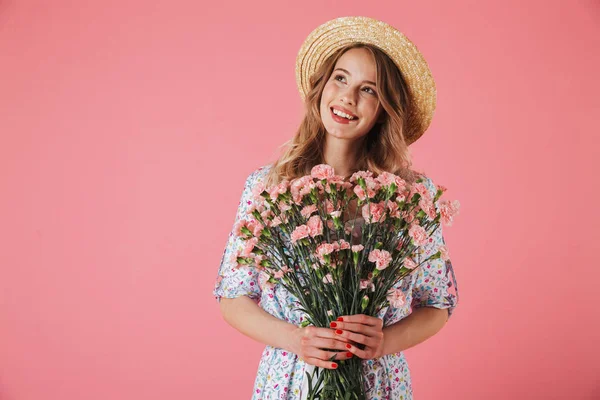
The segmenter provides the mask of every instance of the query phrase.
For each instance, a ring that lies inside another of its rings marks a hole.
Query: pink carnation
[[[279,216],[275,216],[271,222],[271,226],[274,227],[275,227],[281,224],[282,222],[280,217]]]
[[[275,272],[274,271],[273,277],[276,279],[281,279],[283,277],[284,273],[284,272],[280,270]]]
[[[273,211],[269,209],[266,209],[260,213],[262,218],[266,221],[270,219],[271,219],[274,215]]]
[[[415,213],[413,209],[413,212],[405,212],[407,211],[402,212],[402,216],[407,223],[412,224],[415,219]]]
[[[398,218],[400,217],[399,204],[393,201],[389,201],[388,204],[388,208],[390,216],[390,217],[394,218]]]
[[[327,193],[331,193],[332,192],[331,188],[335,188],[336,190],[340,191],[346,186],[347,182],[345,182],[344,178],[340,176],[336,175],[328,179],[328,183],[326,189],[325,189]]]
[[[318,193],[323,193],[325,189],[324,185],[323,184],[321,180],[315,182],[315,186],[318,190],[317,189]]]
[[[365,180],[366,186],[369,192],[369,196],[372,197],[376,194],[374,193],[379,190],[381,186],[378,181],[374,178],[370,177],[366,177]],[[373,193],[373,195],[371,195],[371,190]]]
[[[268,281],[270,277],[270,275],[264,271],[261,271],[259,275],[258,284],[259,282],[259,287],[263,290],[272,289],[274,286],[274,284]]]
[[[255,237],[250,239],[245,242],[245,246],[242,252],[242,256],[247,257],[251,254],[255,246],[258,242],[258,238]]]
[[[257,204],[258,203],[252,203],[247,209],[246,214],[248,215],[252,215],[253,212],[258,209]]]
[[[250,221],[249,219],[247,226],[250,231],[253,232],[255,231],[257,225],[261,225],[260,224],[256,219],[251,219]]]
[[[328,274],[323,277],[323,282],[326,283],[333,283],[333,279],[331,274]]]
[[[350,245],[346,240],[342,239],[341,239],[337,242],[339,242],[339,249],[342,250],[349,249],[350,247]]]
[[[264,268],[261,264],[262,261],[266,259],[266,256],[264,255],[257,255],[253,257],[255,265],[256,268],[260,270],[264,269]]]
[[[335,175],[334,170],[330,165],[324,164],[320,164],[315,166],[311,169],[311,175],[313,178],[321,180],[322,179],[326,179],[334,176]]]
[[[270,189],[269,194],[272,201],[276,201],[279,195],[287,192],[289,183],[286,179]]]
[[[448,261],[450,258],[448,249],[446,245],[442,245],[439,248],[440,253],[441,251],[441,259],[445,261]]]
[[[421,209],[425,212],[430,220],[433,220],[437,216],[435,207],[431,197],[421,197],[419,201],[419,205]]]
[[[264,190],[265,190],[265,186],[263,182],[259,182],[252,187],[252,193],[253,197],[257,200],[263,200],[263,199],[261,195]]]
[[[396,197],[395,201],[399,203],[403,201],[406,202],[406,195],[403,193],[399,193]]]
[[[400,177],[398,176],[396,176],[395,181],[397,188],[396,193],[401,194],[406,190],[408,185],[406,181]]]
[[[351,182],[355,182],[357,181],[359,177],[361,177],[365,179],[370,178],[374,175],[373,174],[371,171],[357,171],[350,177],[349,181]]]
[[[421,246],[427,243],[428,239],[427,233],[426,233],[425,229],[421,226],[413,223],[409,229],[409,235],[413,240],[414,244],[417,246]]]
[[[322,234],[323,232],[323,224],[321,219],[319,215],[313,215],[308,221],[306,225],[308,226],[311,238]]]
[[[300,225],[292,232],[291,239],[292,243],[296,243],[299,240],[308,237],[310,234],[310,228],[306,225]]]
[[[243,219],[236,222],[233,230],[236,236],[243,236],[242,231],[242,230],[245,226],[247,229],[249,220],[243,220]]]
[[[395,288],[389,291],[387,295],[387,299],[390,303],[391,306],[395,308],[399,308],[403,307],[406,303],[406,298],[402,290],[397,288]]]
[[[365,289],[369,288],[372,290],[370,291],[375,291],[375,287],[373,282],[369,279],[361,279],[360,282],[360,289]]]
[[[324,242],[318,246],[316,250],[316,254],[321,261],[321,262],[325,262],[324,256],[330,254],[334,251],[335,251],[335,247],[332,244]]]
[[[290,190],[293,199],[297,204],[301,204],[303,196],[310,193],[311,189],[315,187],[313,179],[309,176],[304,176],[293,180],[290,186]]]
[[[366,193],[363,189],[363,188],[358,185],[356,185],[353,190],[354,192],[361,201],[363,201],[367,198]]]
[[[388,186],[395,182],[396,180],[396,175],[392,174],[388,172],[381,172],[383,173],[379,174],[376,180],[380,185],[384,186]]]
[[[260,237],[261,234],[264,228],[262,224],[258,223],[256,223],[255,227],[254,225],[253,235],[256,237]]]
[[[354,252],[358,252],[364,249],[364,246],[359,244],[360,245],[353,245],[351,248],[353,253]]]
[[[229,257],[227,261],[231,264],[232,264],[233,268],[237,269],[238,268],[242,265],[240,264],[238,264],[237,259],[240,255],[240,251],[238,250],[236,251],[234,251]]]
[[[375,249],[369,253],[368,260],[376,264],[376,269],[383,270],[388,267],[388,266],[391,261],[391,254],[385,250]]]
[[[412,195],[416,193],[420,194],[423,197],[429,197],[430,199],[430,193],[428,189],[425,185],[425,184],[421,182],[422,183],[416,183],[412,185],[410,198],[412,198]]]
[[[254,211],[258,211],[259,215],[260,214],[264,213],[267,209],[262,203],[253,203],[247,210],[247,215],[252,216]]]
[[[291,268],[286,265],[285,265],[280,269],[285,273],[287,273],[292,271],[292,268]]]
[[[382,201],[378,203],[371,203],[367,204],[362,207],[362,216],[366,223],[378,222],[382,222],[386,219],[385,210],[384,204],[386,203]]]
[[[328,199],[326,199],[325,204],[325,209],[326,213],[330,213],[334,211],[335,209],[335,208],[332,202]]]
[[[450,201],[446,200],[442,200],[439,205],[441,216],[441,222],[447,226],[451,226],[455,215],[458,215],[460,206],[459,200]]]
[[[307,218],[313,213],[318,210],[316,205],[308,205],[301,209],[301,215],[306,218]]]
[[[403,266],[408,269],[412,270],[417,267],[417,265],[411,258],[407,257],[403,260]]]

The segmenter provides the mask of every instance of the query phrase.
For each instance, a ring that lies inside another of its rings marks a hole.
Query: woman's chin
[[[349,132],[344,130],[336,129],[326,129],[327,134],[332,137],[336,139],[343,140],[356,140],[360,139],[360,135],[356,136],[355,132]]]

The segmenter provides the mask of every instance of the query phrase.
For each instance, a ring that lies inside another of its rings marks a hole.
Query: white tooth
[[[355,117],[352,117],[349,115],[336,109],[334,109],[334,114],[341,116],[347,119],[351,120]]]

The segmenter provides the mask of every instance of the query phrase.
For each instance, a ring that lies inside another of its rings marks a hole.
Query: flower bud
[[[362,299],[361,304],[361,310],[364,311],[367,307],[369,303],[369,298],[366,294]]]

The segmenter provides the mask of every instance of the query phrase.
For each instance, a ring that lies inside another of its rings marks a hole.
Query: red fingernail
[[[347,357],[352,357],[353,355],[353,353],[349,352],[346,353]]]
[[[336,330],[336,334],[342,334],[343,333],[342,330],[338,330],[340,329]]]
[[[350,349],[353,347],[349,344],[346,344],[346,348]]]
[[[331,364],[332,368],[337,368],[337,364],[333,363]]]
[[[331,328],[336,328],[337,326],[338,325],[334,322],[331,322],[330,325]]]
[[[343,318],[342,317],[338,317],[337,320],[338,321],[343,322]]]

